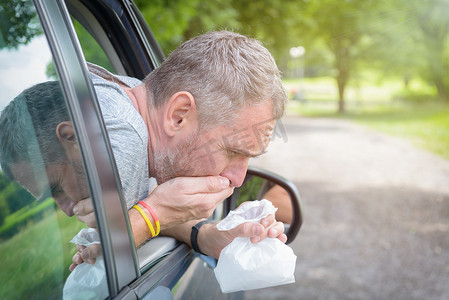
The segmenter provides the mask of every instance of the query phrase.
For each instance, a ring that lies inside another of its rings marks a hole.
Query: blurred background
[[[403,136],[449,159],[449,105],[449,49],[448,45],[449,27],[449,1],[445,0],[313,0],[262,1],[240,0],[163,0],[153,1],[135,0],[136,4],[142,12],[166,54],[170,53],[180,42],[206,31],[221,29],[229,29],[261,40],[271,52],[283,74],[285,85],[291,96],[290,111],[306,116],[329,116],[354,120],[387,132]]]
[[[167,56],[180,42],[209,30],[229,29],[261,40],[273,55],[283,75],[284,83],[290,98],[287,115],[279,123],[267,154],[250,163],[285,176],[297,185],[303,201],[305,221],[300,233],[291,246],[298,257],[294,284],[253,291],[246,294],[247,299],[449,299],[449,36],[449,0],[227,0],[165,0],[153,1],[135,0]]]

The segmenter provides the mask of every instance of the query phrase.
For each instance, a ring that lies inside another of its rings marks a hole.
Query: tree
[[[190,21],[196,14],[197,5],[201,0],[157,0],[153,1],[135,0],[135,2],[146,21],[150,25],[151,29],[164,52],[168,53],[185,40],[184,32],[188,26]]]
[[[0,6],[0,48],[15,49],[22,44],[26,44],[31,41],[33,37],[42,33],[32,1],[16,0],[3,0]]]
[[[416,22],[420,29],[421,33],[417,41],[426,49],[425,53],[426,69],[422,73],[424,78],[435,86],[441,100],[449,101],[449,78],[448,74],[449,64],[449,49],[448,45],[449,39],[449,20],[447,16],[449,9],[449,2],[446,0],[436,0],[418,1],[414,0],[411,5],[411,9],[408,13],[416,17]]]
[[[449,69],[449,49],[448,45],[449,37],[449,21],[446,13],[449,9],[449,2],[445,0],[429,0],[425,1],[415,0],[394,0],[383,6],[382,17],[382,30],[372,34],[375,39],[365,60],[370,61],[370,67],[376,67],[383,70],[383,74],[394,74],[403,77],[405,85],[411,77],[423,79],[434,86],[440,99],[449,100],[449,78],[447,70]]]
[[[273,0],[256,1],[248,0],[232,0],[231,2],[234,9],[238,12],[237,19],[240,24],[240,29],[241,33],[254,37],[262,41],[272,54],[279,64],[283,64],[289,57],[289,48],[302,44],[303,37],[303,33],[301,29],[308,20],[302,16],[305,6],[305,2],[301,0],[287,0],[283,1]]]
[[[152,30],[165,53],[168,53],[185,40],[207,31],[226,29],[235,31],[261,40],[270,51],[278,62],[287,56],[289,48],[297,45],[298,35],[290,28],[301,25],[302,19],[298,15],[303,5],[303,0],[288,0],[284,1],[270,0],[259,1],[243,0],[230,0],[226,1],[218,0],[197,0],[179,1],[161,0],[152,2],[137,0],[136,3]]]
[[[334,75],[337,85],[339,98],[338,111],[342,113],[345,109],[345,90],[349,81],[354,75],[357,69],[357,66],[363,58],[366,51],[370,48],[371,43],[368,38],[373,32],[373,28],[369,23],[378,17],[379,8],[385,5],[383,2],[374,0],[348,0],[344,1],[326,0],[320,1],[310,1],[306,3],[306,8],[302,16],[309,19],[309,27],[303,30],[308,36],[309,43],[315,43],[319,39],[323,40],[328,50],[333,56]]]

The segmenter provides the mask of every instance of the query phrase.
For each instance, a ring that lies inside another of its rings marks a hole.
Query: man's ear
[[[77,143],[76,141],[74,129],[71,122],[69,121],[65,121],[60,123],[59,123],[56,128],[56,134],[58,139],[61,144],[61,146],[67,150],[68,147],[72,148],[73,147],[77,148]]]
[[[165,111],[164,124],[164,130],[167,135],[171,137],[175,135],[179,131],[182,129],[196,129],[197,125],[197,112],[196,107],[195,100],[192,94],[188,92],[182,91],[183,92],[178,92],[172,95],[169,100]]]

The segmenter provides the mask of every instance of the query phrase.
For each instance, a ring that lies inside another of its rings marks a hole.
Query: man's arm
[[[159,220],[162,231],[175,227],[181,231],[172,230],[174,237],[182,241],[189,243],[190,234],[189,227],[179,227],[177,225],[193,220],[209,217],[217,205],[233,193],[233,189],[229,185],[229,179],[218,176],[209,176],[205,177],[182,177],[176,178],[158,186],[148,198],[144,200],[154,211]],[[128,213],[136,245],[138,247],[151,237],[151,233],[144,219],[136,209],[131,208]],[[78,220],[91,225],[96,224],[91,200],[88,198],[77,203],[74,210]],[[79,249],[73,258],[73,263],[70,267],[71,270],[84,261],[91,263],[93,258],[101,255],[101,248],[99,246]],[[155,223],[150,213],[147,212],[145,208],[142,208],[155,228]]]
[[[284,226],[282,222],[277,222],[273,216],[269,215],[258,224],[248,222],[240,225],[233,229],[228,231],[219,231],[214,223],[205,224],[200,228],[197,239],[197,243],[201,251],[210,256],[218,259],[222,249],[232,242],[235,237],[251,237],[252,243],[257,243],[267,237],[273,238],[277,238],[285,244],[287,237],[284,233]],[[162,230],[161,234],[173,237],[180,241],[192,246],[190,240],[192,227],[202,220],[191,220],[167,229]],[[70,267],[71,272],[78,265],[83,262],[94,263],[97,256],[101,255],[101,250],[100,245],[94,245],[98,247],[80,248],[73,258],[73,263]],[[135,240],[143,240],[142,243],[146,240],[145,236],[150,233],[139,235],[141,230],[148,230],[146,223],[137,223],[132,224]],[[130,212],[130,220],[138,220],[142,218],[137,215],[131,218],[136,212]],[[141,244],[135,244],[138,246]]]
[[[277,238],[285,244],[287,237],[284,233],[284,227],[282,222],[277,222],[274,217],[271,215],[261,220],[260,224],[247,222],[242,224],[231,230],[227,231],[218,231],[216,224],[211,223],[205,224],[200,228],[197,239],[197,243],[201,252],[207,255],[218,259],[221,251],[237,237],[251,237],[252,243],[257,243],[267,237],[273,238]],[[192,227],[202,220],[194,220],[163,231],[162,234],[173,237],[191,246],[190,238]]]

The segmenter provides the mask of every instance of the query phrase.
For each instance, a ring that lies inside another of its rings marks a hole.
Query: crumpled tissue
[[[286,245],[276,238],[266,238],[257,244],[253,244],[248,237],[237,237],[227,246],[222,250],[218,261],[217,266],[214,270],[215,275],[223,293],[225,293],[262,288],[291,283],[295,282],[294,273],[297,258],[290,247]],[[227,217],[217,224],[218,230],[223,231],[232,229],[243,223],[247,222],[260,223],[261,220],[270,214],[274,214],[277,210],[270,201],[264,199],[245,203],[235,210],[230,212]]]
[[[108,288],[105,271],[104,261],[102,256],[98,256],[94,264],[83,263],[77,266],[71,273],[67,279],[63,291],[63,299],[67,300],[72,299],[103,299],[108,297]],[[94,244],[100,244],[100,240],[98,232],[92,228],[83,229],[69,242],[76,244],[83,245],[87,247]]]

